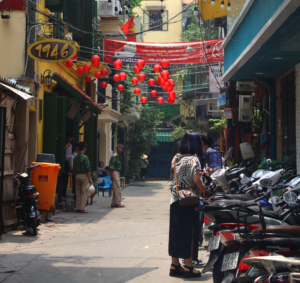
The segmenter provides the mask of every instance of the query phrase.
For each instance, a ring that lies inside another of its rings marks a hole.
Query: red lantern
[[[91,66],[87,64],[86,65],[85,64],[83,68],[84,72],[89,72],[91,70]]]
[[[170,99],[175,100],[176,96],[176,95],[175,91],[172,91],[168,93],[169,98],[172,98]]]
[[[91,62],[93,63],[97,63],[95,62],[99,63],[100,61],[100,57],[97,55],[93,55],[91,58]]]
[[[160,65],[164,68],[168,68],[169,66],[169,61],[165,59],[163,59],[160,63]]]
[[[152,78],[148,80],[148,84],[151,86],[155,85],[155,80]]]
[[[107,76],[108,74],[108,70],[105,68],[104,67],[101,71],[101,75],[103,76]]]
[[[157,65],[154,66],[153,69],[155,73],[160,73],[162,71],[162,67],[161,66],[157,64]]]
[[[128,75],[124,72],[121,72],[119,75],[119,76],[121,80],[125,80],[127,76]]]
[[[141,91],[140,88],[135,88],[134,91],[135,94],[138,95],[142,92]]]
[[[92,82],[91,81],[91,77],[90,76],[86,76],[85,78],[85,82],[88,83]]]
[[[79,74],[83,74],[84,70],[83,67],[78,67],[77,70],[78,75]]]
[[[107,88],[107,84],[104,80],[102,83],[101,81],[101,87],[103,88]]]
[[[167,80],[171,83],[172,87],[174,87],[175,83],[176,82],[172,79]]]
[[[166,89],[167,88],[165,83],[164,83],[160,86],[164,89]]]
[[[118,89],[121,93],[124,89],[124,86],[120,84],[118,85]]]
[[[168,81],[164,84],[166,84],[166,88],[171,88],[172,87],[170,82]]]
[[[69,68],[73,66],[73,61],[71,60],[67,60],[66,62],[66,66]]]
[[[138,68],[142,69],[145,65],[145,61],[143,60],[137,60],[136,65]]]
[[[143,104],[147,102],[147,97],[141,97],[141,101]]]
[[[158,103],[162,104],[164,102],[164,98],[162,97],[158,97],[157,100]]]
[[[93,63],[92,61],[92,66],[96,68],[98,68],[100,64],[100,62],[98,62],[94,61]]]
[[[146,79],[146,75],[142,73],[138,75],[138,79],[141,81],[144,81]]]
[[[118,74],[116,74],[113,76],[113,80],[116,82],[119,81],[120,78]]]
[[[77,58],[77,54],[76,54],[70,59],[72,60],[76,60]]]
[[[156,97],[157,95],[157,91],[153,90],[150,92],[150,94],[152,97]]]
[[[95,71],[94,77],[98,79],[101,78],[101,74],[98,70],[96,73]]]
[[[118,69],[122,68],[123,63],[122,62],[121,60],[118,60],[114,62],[114,68]]]
[[[137,83],[138,85],[138,78],[137,77],[133,77],[131,80],[132,84],[136,85]]]
[[[174,104],[175,100],[174,100],[169,97],[168,100],[169,105],[170,104]]]
[[[165,80],[167,80],[169,77],[169,72],[165,70],[161,72],[161,77]]]
[[[135,65],[133,69],[135,73],[140,73],[141,71],[142,70]]]

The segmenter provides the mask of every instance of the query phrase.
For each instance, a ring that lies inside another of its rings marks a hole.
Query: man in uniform
[[[118,146],[117,144],[117,152],[113,154],[113,155],[110,160],[109,167],[110,171],[110,175],[112,182],[112,186],[113,194],[111,206],[112,207],[120,208],[126,206],[121,204],[121,197],[120,176],[120,172],[122,168],[122,157],[121,155],[124,149],[124,145],[119,144]]]
[[[93,185],[93,182],[91,178],[91,168],[90,163],[88,157],[84,154],[86,151],[87,146],[85,142],[80,142],[79,147],[79,151],[78,155],[74,158],[73,163],[73,170],[75,175],[75,179],[76,199],[77,197],[76,204],[76,208],[75,212],[86,213],[88,213],[85,209],[86,204],[88,199],[87,192],[87,185],[89,184]]]

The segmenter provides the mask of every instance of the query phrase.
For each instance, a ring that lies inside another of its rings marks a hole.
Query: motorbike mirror
[[[226,160],[230,155],[233,149],[234,148],[231,148],[227,151],[226,151],[223,158]]]
[[[267,159],[266,162],[268,165],[272,163],[272,160],[271,159]]]
[[[291,192],[288,192],[284,194],[283,197],[284,201],[289,204],[294,203],[297,201],[297,195],[295,193]]]
[[[273,204],[271,205],[277,205],[280,201],[281,203],[281,199],[277,196],[275,196],[269,199],[269,203]]]

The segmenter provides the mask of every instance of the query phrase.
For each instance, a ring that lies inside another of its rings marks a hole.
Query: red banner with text
[[[104,63],[112,63],[117,60],[120,60],[124,63],[131,64],[135,64],[137,60],[142,59],[144,60],[146,64],[157,64],[163,59],[169,60],[170,64],[200,64],[220,62],[224,62],[224,50],[220,47],[223,43],[223,39],[219,39],[193,42],[182,42],[163,44],[165,43],[144,43],[120,41],[108,39],[104,39]]]

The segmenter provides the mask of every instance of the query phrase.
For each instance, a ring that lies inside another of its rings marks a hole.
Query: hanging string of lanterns
[[[168,71],[163,69],[168,68],[170,64],[168,60],[162,58],[160,64],[156,64],[153,68],[154,73],[158,74],[157,81],[153,78],[148,79],[148,86],[154,86],[157,82],[157,85],[164,89],[168,92],[168,103],[173,104],[176,98],[176,94],[174,90],[175,83],[173,79],[169,79],[170,75]],[[136,64],[133,68],[133,71],[139,76],[130,78],[133,85],[138,85],[139,81],[142,82],[146,80],[146,75],[141,70],[146,66],[145,61],[140,59],[141,60],[137,60]],[[100,64],[100,57],[97,55],[93,55],[91,58],[91,65],[87,64],[82,67],[78,67],[76,71],[78,74],[89,73],[91,70],[91,66],[98,68]],[[106,77],[110,72],[105,68],[100,71],[96,71],[93,76],[97,79],[99,79],[102,77]],[[113,75],[113,79],[116,83],[120,80],[124,81],[127,77],[127,74],[124,72],[119,72],[121,73]],[[117,60],[113,63],[114,69],[120,69],[123,67],[123,63],[121,60]],[[73,65],[73,60],[77,60],[77,53],[75,56],[68,60],[65,63],[68,68],[71,68]],[[136,95],[140,95],[142,93],[141,88],[137,87],[133,90]],[[155,98],[158,94],[156,90],[153,90],[149,93],[151,97]],[[120,92],[124,91],[125,87],[120,83],[117,88]],[[107,88],[108,83],[104,81],[99,85],[104,89]],[[141,103],[146,103],[148,100],[146,96],[141,96]],[[158,97],[156,101],[160,104],[164,102],[164,97]],[[92,78],[88,75],[84,78],[87,83],[91,82]],[[229,7],[231,3],[228,1]]]

